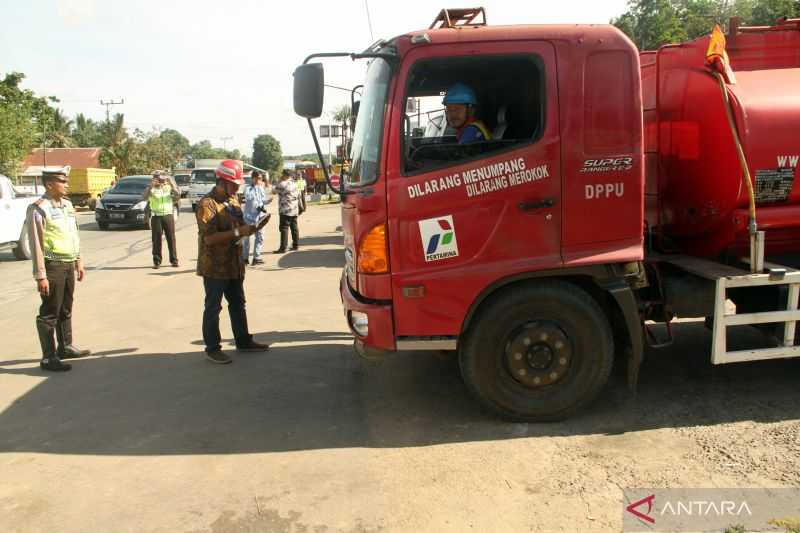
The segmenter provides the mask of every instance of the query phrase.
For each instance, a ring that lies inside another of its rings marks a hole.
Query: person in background
[[[221,336],[219,326],[222,296],[226,299],[237,350],[241,352],[259,352],[269,350],[269,345],[256,342],[249,331],[245,306],[244,280],[245,272],[242,249],[240,239],[253,234],[257,227],[243,223],[243,215],[237,196],[238,189],[244,183],[241,166],[235,160],[223,160],[216,169],[216,186],[199,202],[196,214],[198,229],[198,253],[197,274],[203,278],[205,298],[202,329],[206,357],[211,363],[228,364],[233,361],[221,348]]]
[[[299,215],[303,214],[306,210],[307,207],[306,204],[305,192],[306,188],[306,180],[302,172],[303,171],[297,171],[295,177],[295,184],[298,190],[298,205]]]
[[[283,169],[281,179],[274,187],[274,193],[278,195],[279,201],[279,217],[280,247],[273,252],[277,254],[286,252],[288,241],[288,233],[291,228],[292,240],[292,250],[297,250],[299,247],[299,233],[297,223],[297,219],[299,212],[299,203],[297,187],[288,169]]]
[[[246,186],[244,191],[245,205],[243,211],[243,215],[244,223],[250,225],[254,226],[264,218],[270,216],[266,211],[266,205],[272,201],[272,198],[267,196],[267,194],[264,183],[264,176],[260,171],[254,170],[252,174],[252,179],[251,184]],[[264,264],[261,256],[263,241],[263,234],[260,229],[256,229],[253,235],[254,240],[252,265]],[[250,237],[243,237],[242,241],[243,259],[245,264],[248,264],[250,244]]]
[[[173,214],[173,208],[176,202],[180,202],[180,191],[161,171],[155,170],[152,174],[152,179],[150,184],[143,193],[143,197],[149,204],[151,216],[151,225],[153,268],[158,269],[162,261],[162,233],[166,236],[171,267],[179,267],[176,248],[175,221]]]
[[[91,352],[73,345],[71,321],[75,280],[82,281],[86,275],[80,253],[80,241],[75,212],[71,203],[66,196],[70,167],[66,166],[59,169],[43,171],[42,180],[46,190],[45,194],[28,208],[27,223],[32,253],[33,274],[42,302],[36,320],[36,324],[42,352],[40,367],[48,371],[70,371],[71,365],[61,360],[86,356]]]
[[[445,106],[446,119],[450,126],[456,129],[456,135],[459,145],[491,140],[493,136],[485,124],[476,118],[477,98],[475,91],[465,83],[455,83],[448,90],[442,102]]]

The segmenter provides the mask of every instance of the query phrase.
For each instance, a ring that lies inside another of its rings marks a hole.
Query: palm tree
[[[100,142],[98,128],[98,124],[91,119],[86,118],[81,112],[75,117],[74,126],[72,132],[72,136],[78,147],[94,147],[101,143]]]
[[[48,142],[48,146],[53,147],[62,148],[74,146],[74,142],[71,135],[73,121],[69,119],[60,109],[56,108],[52,113],[50,117],[50,122],[47,133]]]

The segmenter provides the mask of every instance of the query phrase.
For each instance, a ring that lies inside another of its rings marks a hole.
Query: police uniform
[[[62,371],[70,369],[70,365],[62,363],[61,359],[71,358],[89,355],[89,351],[76,348],[73,344],[71,319],[76,273],[82,269],[78,228],[74,209],[70,201],[63,196],[58,203],[46,194],[28,207],[27,217],[32,254],[34,280],[47,279],[49,286],[48,295],[41,295],[42,302],[36,320],[36,324],[42,351],[41,367],[46,370]],[[68,176],[69,166],[56,171],[44,172],[43,179],[57,175]]]

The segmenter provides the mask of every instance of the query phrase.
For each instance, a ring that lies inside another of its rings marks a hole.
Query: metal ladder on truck
[[[753,273],[730,266],[694,257],[682,256],[671,258],[668,262],[690,273],[714,282],[716,286],[714,308],[713,337],[711,360],[714,365],[741,362],[796,357],[800,357],[800,346],[795,344],[796,322],[800,320],[800,309],[798,309],[798,298],[800,294],[800,271],[787,267],[764,262],[764,270],[759,273]],[[785,309],[752,313],[726,314],[727,289],[742,288],[757,290],[757,287],[784,286],[788,287],[788,297],[786,301]],[[784,323],[783,343],[778,347],[731,351],[727,350],[727,333],[729,327],[747,325],[767,324],[768,323]]]

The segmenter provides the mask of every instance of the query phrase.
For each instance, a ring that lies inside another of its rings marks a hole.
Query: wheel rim
[[[572,343],[564,331],[556,323],[548,321],[537,321],[528,323],[515,329],[508,335],[505,347],[504,358],[507,370],[515,381],[528,388],[538,389],[555,384],[563,380],[569,373],[573,357]]]

